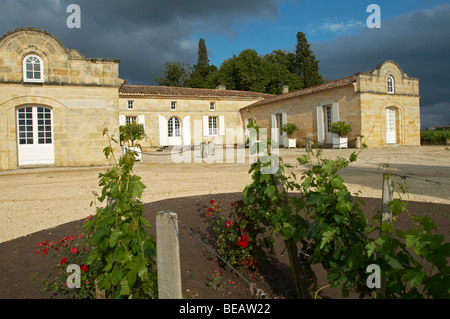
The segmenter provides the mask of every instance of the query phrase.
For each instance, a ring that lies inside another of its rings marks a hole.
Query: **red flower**
[[[214,210],[214,209],[210,207],[210,208],[207,209],[211,212],[215,211]]]
[[[71,247],[71,253],[75,255],[78,251],[78,249],[74,247]]]
[[[210,204],[213,204],[214,202],[214,200],[212,200],[211,199]]]
[[[238,241],[238,246],[243,248],[247,248],[249,243],[249,239],[247,235],[245,234],[242,239],[243,239],[242,241]]]
[[[227,221],[226,226],[227,229],[231,226],[232,222],[231,221]]]
[[[67,258],[63,258],[60,263],[62,266],[62,264],[66,264],[67,262]]]
[[[81,265],[80,270],[84,272],[87,272],[89,269],[89,267],[85,265]]]
[[[47,247],[46,248],[42,250],[42,255],[47,255],[48,254]]]

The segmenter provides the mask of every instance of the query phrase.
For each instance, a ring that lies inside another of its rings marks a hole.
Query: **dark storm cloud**
[[[381,29],[365,29],[359,35],[341,37],[326,43],[313,43],[311,46],[320,62],[321,73],[328,79],[335,79],[374,68],[385,60],[395,60],[409,76],[419,78],[421,101],[421,120],[422,128],[427,128],[434,125],[446,125],[450,123],[450,5],[441,5],[432,10],[422,10],[412,13],[404,14],[392,20],[382,20]]]
[[[89,57],[121,59],[120,76],[128,81],[154,85],[153,77],[161,75],[165,61],[181,61],[194,63],[197,52],[197,39],[192,38],[193,33],[203,34],[203,31],[227,34],[234,34],[238,24],[246,23],[254,19],[274,19],[278,14],[277,4],[282,0],[232,0],[222,1],[200,0],[125,0],[44,0],[40,1],[30,0],[1,0],[0,5],[0,33],[4,34],[10,30],[21,27],[36,27],[41,28],[55,35],[70,49],[74,48]],[[67,5],[77,3],[81,9],[81,29],[70,29],[66,27],[66,20],[70,13],[66,12]]]

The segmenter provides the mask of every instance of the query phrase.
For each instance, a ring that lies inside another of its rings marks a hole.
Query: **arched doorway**
[[[171,145],[180,145],[182,144],[181,139],[181,121],[176,117],[171,117],[168,122],[168,144]]]
[[[386,107],[386,143],[389,144],[396,144],[397,142],[397,121],[396,108],[392,107],[388,107],[387,109]]]
[[[17,107],[17,133],[18,155],[18,165],[33,165],[54,164],[54,149],[53,126],[53,113],[51,108],[42,106],[30,106]]]

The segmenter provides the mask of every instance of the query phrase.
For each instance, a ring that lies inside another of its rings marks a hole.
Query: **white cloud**
[[[316,33],[316,32],[327,33],[327,32],[340,33],[351,31],[358,31],[362,28],[366,27],[365,23],[361,21],[354,20],[350,20],[348,21],[326,21],[314,26],[310,26],[311,32]]]

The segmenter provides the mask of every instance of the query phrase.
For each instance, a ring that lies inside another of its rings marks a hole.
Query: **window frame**
[[[395,82],[393,76],[389,75],[386,80],[387,82],[387,93],[390,94],[395,94]]]
[[[209,116],[208,119],[208,130],[209,136],[218,136],[219,131],[218,124],[218,117],[216,116]]]
[[[215,111],[216,109],[216,103],[214,102],[210,102],[210,105],[209,110],[211,111]]]
[[[178,117],[174,116],[168,120],[168,137],[181,137],[181,121]]]
[[[128,110],[134,110],[134,100],[128,100]]]
[[[125,119],[125,124],[134,123],[138,123],[138,121],[137,116],[126,116]]]
[[[27,54],[23,59],[23,82],[28,83],[44,83],[44,63],[41,57],[35,54]],[[40,67],[40,78],[34,78],[35,72],[36,72],[33,67],[32,74],[33,72],[33,78],[29,78],[27,74],[28,72],[27,67],[28,63],[27,60],[31,58],[34,58],[38,60]]]
[[[177,102],[175,101],[171,101],[171,111],[175,111],[177,108]]]

